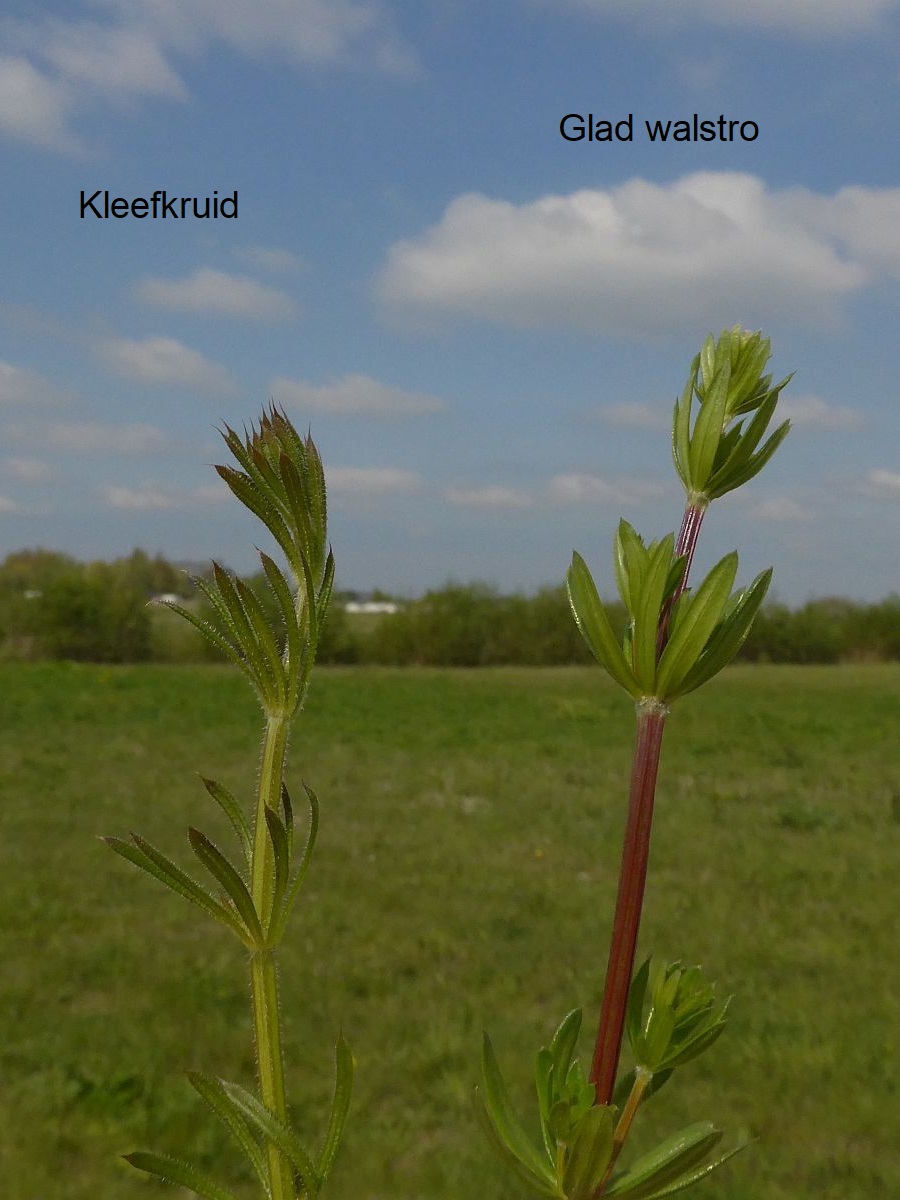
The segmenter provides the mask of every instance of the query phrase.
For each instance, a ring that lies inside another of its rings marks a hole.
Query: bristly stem
[[[591,1074],[596,1090],[596,1104],[610,1103],[614,1088],[624,1031],[628,994],[633,973],[649,856],[656,783],[667,707],[654,698],[646,698],[637,705],[637,723],[626,830],[624,840],[617,898],[601,1012]],[[675,549],[676,555],[686,557],[685,569],[680,585],[661,614],[657,642],[657,659],[665,648],[672,606],[687,586],[689,573],[707,504],[695,502],[686,505]]]
[[[610,1103],[614,1087],[624,1028],[628,994],[632,977],[648,864],[655,790],[667,708],[654,698],[639,702],[628,812],[619,880],[619,884],[600,1019],[591,1074],[596,1090],[596,1103],[602,1105]]]
[[[261,1101],[285,1123],[287,1116],[274,948],[268,947],[251,955],[251,990]],[[251,877],[252,898],[264,928],[269,926],[273,890],[274,856],[267,830],[266,807],[276,809],[281,788],[290,720],[289,713],[268,715],[260,767]],[[291,1167],[283,1153],[270,1140],[267,1149],[272,1200],[293,1200],[294,1190]]]

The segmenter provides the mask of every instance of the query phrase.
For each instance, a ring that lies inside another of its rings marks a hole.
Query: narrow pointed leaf
[[[578,1008],[568,1013],[556,1031],[550,1045],[550,1050],[552,1057],[554,1079],[561,1082],[566,1076],[575,1051],[576,1044],[582,1021],[582,1010]]]
[[[310,816],[307,837],[299,862],[279,914],[273,914],[273,920],[269,932],[269,939],[277,941],[281,936],[284,927],[299,894],[309,866],[317,835],[319,820],[319,805],[315,792],[304,783],[304,789],[307,795]]]
[[[719,439],[725,427],[730,373],[730,367],[724,362],[716,373],[710,386],[701,397],[703,401],[690,440],[690,460],[692,480],[695,488],[704,491],[714,462]]]
[[[243,1113],[228,1094],[220,1080],[197,1071],[187,1071],[187,1078],[196,1091],[227,1128],[252,1166],[267,1196],[269,1195],[267,1162],[265,1154],[257,1139],[251,1131]]]
[[[350,1103],[354,1068],[353,1058],[349,1047],[341,1032],[335,1047],[335,1086],[328,1128],[316,1168],[323,1183],[328,1177],[340,1143]]]
[[[663,1200],[667,1197],[674,1195],[692,1186],[722,1166],[746,1147],[748,1143],[744,1143],[735,1147],[716,1159],[682,1176],[674,1183],[650,1194],[643,1200]]]
[[[573,614],[580,631],[596,659],[620,685],[636,699],[640,697],[640,689],[616,639],[588,568],[579,554],[575,551],[567,577],[567,591]]]
[[[163,605],[176,613],[196,628],[201,634],[205,638],[236,665],[249,679],[255,688],[255,682],[252,672],[244,659],[226,635],[219,629],[204,619],[197,616],[179,604],[169,601],[160,601]]]
[[[293,831],[294,823],[293,808],[290,796],[286,784],[282,781],[281,794],[282,809],[284,816],[284,823],[287,839],[288,857],[290,860],[293,850]]]
[[[680,478],[688,492],[692,489],[689,452],[690,446],[690,426],[692,403],[698,362],[695,358],[691,372],[680,400],[676,400],[673,417],[673,433],[672,437],[673,459]]]
[[[652,547],[648,568],[634,614],[633,647],[634,674],[643,695],[656,695],[656,663],[659,620],[672,561],[675,535],[670,534]]]
[[[758,576],[744,593],[739,602],[716,630],[708,641],[706,649],[696,664],[687,674],[673,696],[685,695],[709,680],[730,662],[748,635],[754,619],[762,604],[772,576],[772,569],[768,568]]]
[[[267,805],[265,809],[265,818],[274,856],[275,876],[271,904],[271,916],[268,922],[270,935],[278,925],[277,914],[280,914],[283,900],[287,887],[290,869],[286,829],[278,814]]]
[[[547,1172],[537,1173],[525,1164],[506,1144],[501,1138],[485,1105],[483,1095],[480,1089],[476,1089],[474,1104],[476,1116],[488,1140],[497,1154],[506,1164],[528,1187],[542,1195],[560,1199],[554,1177],[552,1182],[548,1164]]]
[[[555,1182],[555,1176],[543,1154],[537,1149],[523,1129],[511,1106],[506,1088],[489,1038],[486,1032],[483,1041],[482,1070],[484,1089],[483,1097],[485,1109],[501,1141],[515,1157],[532,1173],[545,1180],[552,1190]]]
[[[149,1152],[140,1151],[122,1156],[134,1167],[169,1183],[184,1186],[206,1200],[236,1200],[235,1194],[217,1184],[212,1178],[198,1168],[182,1160],[165,1155]]]
[[[252,839],[249,824],[240,806],[230,791],[216,781],[200,775],[200,779],[207,791],[218,804],[228,818],[237,834],[249,865],[252,852]]]
[[[261,551],[260,558],[271,588],[278,602],[285,625],[287,643],[288,691],[293,703],[297,702],[297,690],[303,658],[303,644],[297,621],[294,599],[287,581],[281,571],[272,559]]]
[[[744,484],[758,474],[773,455],[790,430],[790,422],[786,421],[778,427],[758,452],[740,469],[733,474],[729,473],[727,480],[717,489],[716,496],[720,496]]]
[[[163,883],[177,894],[194,903],[233,930],[246,944],[250,944],[244,927],[237,915],[221,904],[199,884],[138,835],[132,833],[133,845],[112,836],[101,839],[113,850]]]
[[[237,583],[219,564],[213,563],[213,569],[220,596],[227,609],[236,630],[240,646],[254,672],[258,689],[268,705],[274,705],[278,699],[278,682],[271,674],[269,665],[257,634],[243,605]]]
[[[580,1123],[574,1142],[568,1154],[564,1173],[563,1184],[566,1200],[590,1200],[605,1174],[613,1150],[613,1110],[608,1106],[594,1106],[589,1110]]]
[[[251,1127],[255,1128],[261,1136],[274,1144],[285,1155],[302,1178],[307,1191],[314,1197],[322,1183],[311,1159],[299,1139],[295,1131],[258,1100],[255,1096],[239,1085],[228,1081],[221,1081],[224,1089],[245,1117]]]
[[[220,883],[232,900],[245,925],[249,935],[258,945],[265,941],[258,914],[246,885],[236,870],[206,836],[194,827],[189,827],[188,834],[191,846],[200,861]]]
[[[286,687],[284,667],[280,651],[269,623],[263,611],[258,598],[251,588],[242,579],[235,577],[234,583],[245,612],[252,627],[257,642],[264,657],[268,673],[274,684],[276,694],[282,701],[285,697]]]
[[[663,699],[671,688],[677,688],[686,673],[697,660],[721,617],[732,588],[738,565],[738,555],[733,551],[715,565],[690,600],[690,605],[675,627],[662,655],[657,672],[657,694]]]
[[[662,1187],[669,1186],[704,1160],[721,1139],[723,1133],[709,1122],[700,1122],[668,1138],[653,1150],[641,1157],[623,1174],[616,1176],[604,1192],[604,1196],[627,1196],[631,1200],[647,1200]]]

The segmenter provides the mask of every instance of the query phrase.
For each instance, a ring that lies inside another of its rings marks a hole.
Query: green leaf
[[[241,578],[235,577],[233,582],[244,610],[252,627],[255,638],[264,658],[268,676],[273,681],[275,697],[283,702],[286,697],[287,685],[283,660],[272,630],[258,598],[252,589]]]
[[[636,973],[630,986],[626,1011],[626,1031],[633,1054],[640,1062],[644,1056],[643,1017],[645,1000],[649,976],[651,959],[648,957]]]
[[[308,1192],[314,1197],[320,1189],[321,1181],[310,1157],[304,1148],[295,1131],[253,1095],[238,1084],[222,1080],[222,1086],[251,1127],[255,1128],[262,1137],[272,1143],[288,1158],[295,1170],[299,1173]]]
[[[720,496],[742,485],[758,474],[773,455],[790,430],[790,422],[786,421],[778,427],[759,451],[749,459],[745,466],[733,473],[729,473],[727,482],[719,486],[716,495]]]
[[[237,834],[249,865],[252,855],[252,840],[249,824],[240,806],[230,791],[216,781],[200,775],[200,779],[207,791],[218,804],[230,821]]]
[[[269,837],[273,848],[275,875],[271,904],[271,916],[267,923],[270,935],[279,924],[278,918],[288,882],[290,865],[289,866],[288,846],[286,829],[277,812],[265,805],[265,818]]]
[[[259,946],[264,942],[264,936],[257,911],[246,885],[236,870],[207,837],[194,827],[189,827],[188,834],[191,846],[200,861],[220,883],[232,900],[243,921],[250,938]]]
[[[236,914],[221,904],[199,884],[138,835],[132,833],[133,845],[111,836],[101,839],[114,851],[159,880],[176,893],[199,906],[233,930],[246,945],[252,946],[244,926]]]
[[[319,805],[315,792],[304,783],[304,788],[309,803],[310,820],[307,838],[296,870],[286,895],[280,914],[273,914],[273,920],[269,930],[269,938],[276,941],[280,938],[286,922],[299,894],[309,866],[317,835],[319,820]]]
[[[604,1193],[605,1197],[626,1196],[633,1200],[648,1200],[659,1193],[660,1189],[678,1181],[685,1174],[704,1160],[721,1139],[723,1133],[709,1122],[699,1122],[668,1138],[654,1149],[640,1158],[625,1172],[614,1177]]]
[[[484,1107],[500,1141],[517,1160],[533,1175],[544,1181],[552,1194],[555,1189],[555,1174],[544,1155],[536,1148],[523,1129],[511,1106],[506,1088],[488,1035],[485,1032],[483,1041],[482,1070],[484,1089]]]
[[[673,622],[673,630],[659,663],[656,680],[656,695],[662,699],[678,687],[690,668],[695,664],[721,617],[732,588],[738,565],[738,555],[733,551],[713,567],[693,596],[683,599],[677,622]]]
[[[666,591],[666,587],[673,561],[674,535],[670,534],[650,547],[649,565],[639,595],[635,597],[636,607],[634,611],[633,652],[634,675],[639,685],[639,695],[656,695],[657,640],[660,615]]]
[[[552,1057],[553,1075],[554,1080],[563,1081],[566,1077],[575,1052],[576,1045],[582,1022],[582,1011],[579,1007],[568,1013],[555,1032],[549,1048]]]
[[[730,377],[730,365],[723,361],[714,374],[711,385],[700,393],[702,404],[691,434],[689,455],[693,488],[705,492],[707,483],[715,458],[720,438],[725,428]]]
[[[289,585],[282,572],[271,558],[261,551],[260,558],[270,586],[278,602],[285,626],[287,642],[287,690],[295,709],[300,700],[300,680],[305,657],[303,640],[297,620],[294,601]]]
[[[620,685],[636,699],[640,697],[640,688],[616,639],[588,568],[579,554],[575,551],[567,576],[567,589],[571,608],[576,622],[586,642],[597,660]]]
[[[280,697],[279,679],[273,676],[256,632],[244,607],[236,581],[219,564],[214,562],[213,569],[218,590],[236,631],[239,644],[253,671],[260,696],[268,708],[275,707]],[[212,588],[207,594],[212,595]]]
[[[197,1195],[210,1200],[236,1200],[234,1193],[222,1187],[201,1170],[182,1160],[165,1155],[149,1152],[140,1151],[122,1156],[134,1167],[157,1177],[166,1182],[186,1187]]]
[[[287,840],[288,857],[290,860],[293,850],[293,829],[294,823],[293,808],[289,793],[286,784],[282,781],[281,792],[282,809],[284,814],[284,823]]]
[[[538,1174],[532,1170],[518,1158],[502,1140],[488,1112],[480,1089],[475,1089],[475,1110],[476,1116],[489,1142],[497,1154],[526,1185],[543,1196],[550,1196],[559,1200],[559,1194],[555,1182],[551,1185],[544,1173]]]
[[[269,1197],[268,1176],[266,1156],[252,1132],[242,1111],[230,1097],[219,1079],[197,1071],[187,1071],[186,1075],[190,1083],[209,1107],[219,1118],[230,1132],[252,1166],[263,1187],[266,1196]]]
[[[772,576],[772,569],[770,568],[760,574],[740,596],[733,609],[713,632],[704,651],[693,668],[686,675],[672,697],[685,695],[709,680],[730,662],[748,635],[754,619],[762,604]]]
[[[748,1143],[743,1143],[733,1148],[720,1157],[681,1177],[674,1183],[650,1194],[643,1200],[663,1200],[667,1197],[674,1195],[692,1186],[726,1163],[738,1153],[747,1147]]]
[[[699,362],[699,355],[694,358],[689,376],[680,400],[676,400],[673,417],[673,430],[672,439],[673,459],[678,473],[687,491],[694,490],[690,472],[690,425],[692,404]]]
[[[349,1047],[341,1032],[335,1047],[335,1086],[328,1128],[317,1165],[317,1169],[322,1183],[327,1179],[340,1143],[350,1103],[354,1068],[353,1058]]]
[[[603,1178],[611,1157],[613,1146],[613,1110],[608,1106],[592,1106],[582,1119],[573,1142],[567,1153],[563,1179],[563,1190],[567,1200],[590,1200]]]
[[[206,639],[237,666],[248,678],[255,690],[256,680],[248,664],[235,646],[222,631],[208,621],[197,616],[179,604],[167,600],[159,602],[165,607],[176,613],[196,628],[201,634]],[[199,585],[199,580],[193,581]]]

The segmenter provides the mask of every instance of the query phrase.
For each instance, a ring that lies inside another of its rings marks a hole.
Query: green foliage
[[[674,554],[674,534],[647,545],[624,519],[617,530],[614,555],[619,593],[629,619],[621,646],[615,635],[611,623],[589,571],[581,556],[575,552],[567,579],[570,602],[575,620],[594,656],[618,684],[636,700],[652,698],[664,704],[701,686],[730,662],[746,638],[771,580],[771,570],[763,572],[747,589],[731,593],[737,567],[737,553],[727,555],[713,567],[696,591],[679,593],[687,560]],[[664,614],[672,610],[667,640],[660,655],[659,640]]]
[[[690,505],[702,506],[751,480],[768,461],[789,431],[790,422],[783,422],[760,447],[760,443],[773,417],[780,392],[791,379],[790,375],[775,386],[763,372],[770,357],[770,342],[759,333],[748,333],[738,326],[722,332],[717,340],[710,334],[693,362],[682,397],[676,402],[673,420],[673,457]],[[692,407],[695,397],[700,406],[692,428]],[[750,416],[746,424],[738,418]]]
[[[324,1144],[339,1025],[358,1055],[352,1110],[326,1193],[335,1200],[366,1194],[400,1200],[454,1200],[471,1195],[523,1200],[528,1193],[484,1145],[472,1114],[473,1042],[487,1023],[522,1123],[540,1139],[532,1081],[533,1055],[577,997],[586,1007],[578,1054],[586,1067],[602,937],[585,929],[585,905],[598,888],[609,902],[620,855],[621,812],[604,798],[626,780],[634,737],[629,703],[597,669],[317,670],[294,745],[323,802],[321,835],[280,954],[287,1087],[309,1153]],[[217,668],[0,662],[0,927],[5,959],[0,985],[0,1137],[4,1200],[145,1200],[178,1196],[116,1158],[140,1146],[186,1157],[243,1200],[258,1195],[256,1176],[227,1129],[177,1074],[186,1067],[253,1086],[242,947],[229,932],[109,856],[94,835],[135,829],[190,871],[184,827],[197,825],[236,862],[243,851],[230,821],[194,773],[225,780],[244,808],[254,785],[258,705],[240,673]],[[891,800],[900,790],[900,744],[889,716],[900,704],[900,665],[857,664],[840,667],[736,666],[673,711],[656,814],[657,830],[639,963],[652,947],[682,947],[735,994],[725,1036],[641,1107],[627,1166],[670,1133],[704,1117],[758,1139],[752,1150],[695,1191],[720,1200],[879,1200],[900,1194],[896,1133],[900,1117],[894,1058],[900,984],[893,916],[899,827]],[[294,798],[297,854],[306,838],[306,804],[300,788]],[[816,828],[794,828],[782,821],[789,806],[819,817]]]
[[[225,1123],[257,1174],[265,1200],[316,1200],[340,1142],[350,1098],[352,1060],[342,1036],[337,1045],[337,1079],[326,1141],[317,1165],[305,1150],[290,1117],[286,1096],[274,954],[307,871],[318,824],[318,802],[311,788],[305,787],[310,808],[309,834],[295,866],[293,805],[283,778],[290,725],[304,699],[332,589],[335,563],[327,545],[325,484],[320,457],[310,437],[300,438],[285,416],[272,406],[243,439],[227,426],[223,438],[243,471],[226,465],[215,468],[237,497],[262,520],[287,558],[290,580],[266,552],[259,552],[268,594],[264,601],[255,589],[214,562],[211,575],[193,580],[209,608],[202,614],[166,598],[161,602],[195,628],[248,678],[266,714],[253,829],[230,791],[211,779],[202,782],[237,834],[243,854],[242,866],[235,866],[204,832],[189,826],[189,845],[220,891],[216,897],[142,837],[104,839],[114,851],[226,925],[250,951],[250,975],[259,1097],[239,1086],[194,1071],[189,1078],[196,1091]],[[125,1157],[132,1165],[163,1180],[180,1183],[209,1200],[233,1200],[206,1173],[182,1160],[140,1151]]]

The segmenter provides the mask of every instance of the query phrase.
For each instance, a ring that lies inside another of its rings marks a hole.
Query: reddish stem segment
[[[607,971],[591,1076],[596,1088],[596,1104],[609,1104],[613,1093],[624,1031],[628,994],[633,973],[649,856],[654,801],[660,754],[667,707],[657,699],[649,698],[639,703],[628,813]],[[665,648],[672,605],[685,588],[707,505],[687,504],[674,553],[687,559],[681,584],[661,614],[658,633],[658,658]]]
[[[645,700],[639,705],[627,823],[602,1007],[591,1076],[596,1088],[596,1104],[609,1104],[613,1091],[624,1029],[628,993],[632,976],[648,863],[654,799],[662,739],[667,709],[656,700]]]

